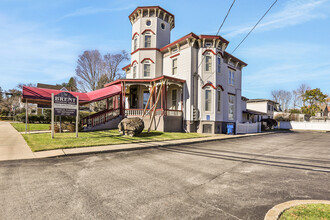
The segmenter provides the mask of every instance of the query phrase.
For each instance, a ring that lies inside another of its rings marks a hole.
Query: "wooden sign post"
[[[78,131],[79,117],[79,96],[76,96],[77,100],[77,108],[76,112],[77,110],[76,119],[76,137],[78,137]]]
[[[51,138],[54,139],[54,93],[52,93],[52,103],[51,107],[52,105],[51,110]]]

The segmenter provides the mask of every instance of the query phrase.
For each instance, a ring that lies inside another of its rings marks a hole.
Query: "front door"
[[[137,87],[131,87],[130,90],[130,108],[137,108],[138,100],[137,91]]]

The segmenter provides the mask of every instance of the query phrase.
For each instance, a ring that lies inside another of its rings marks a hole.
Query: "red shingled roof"
[[[67,92],[69,93],[76,97],[77,95],[79,98],[79,102],[84,104],[85,103],[93,102],[97,101],[120,94],[121,90],[121,84],[118,84],[114,85],[97,90],[86,93],[72,92]],[[23,99],[28,99],[44,101],[51,101],[51,95],[53,92],[55,96],[56,95],[64,91],[59,90],[47,89],[41,88],[23,86]]]

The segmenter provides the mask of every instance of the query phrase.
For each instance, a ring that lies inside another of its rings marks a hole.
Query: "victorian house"
[[[106,109],[102,112],[92,115],[87,119],[83,120],[88,129],[101,129],[114,127],[118,126],[118,120],[112,120],[117,117],[142,117],[146,128],[163,131],[178,131],[208,133],[225,133],[227,124],[233,124],[243,121],[243,110],[241,91],[242,70],[247,64],[225,51],[229,42],[220,36],[210,35],[198,35],[194,33],[190,33],[177,40],[171,42],[171,32],[175,25],[174,15],[158,6],[137,7],[128,17],[132,25],[131,44],[131,63],[122,69],[126,71],[126,79],[117,80],[107,85],[100,92],[95,93],[96,97],[87,95],[88,99],[84,104],[98,100],[106,100]],[[110,90],[114,87],[118,90]]]

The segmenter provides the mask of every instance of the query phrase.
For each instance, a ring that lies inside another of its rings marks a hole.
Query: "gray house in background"
[[[274,117],[274,112],[280,112],[281,110],[279,106],[279,103],[276,102],[268,99],[250,99],[246,101],[247,105],[246,110],[248,112],[254,113],[255,115],[254,121],[259,121],[262,119],[270,118],[273,119]]]

